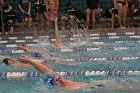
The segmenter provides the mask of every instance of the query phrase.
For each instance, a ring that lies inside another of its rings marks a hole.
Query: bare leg
[[[126,23],[127,11],[126,6],[123,6],[123,14],[122,19],[124,28],[126,28]]]
[[[96,9],[92,9],[92,22],[93,26],[92,24],[93,29],[97,28],[95,26],[96,20],[95,19],[96,13]]]
[[[133,23],[134,11],[134,5],[132,5],[130,9],[130,26],[133,27]]]
[[[111,24],[111,28],[114,29],[114,22],[115,14],[112,14]]]
[[[86,14],[86,29],[88,32],[89,28],[90,18],[91,10],[88,8],[87,7]]]
[[[124,29],[123,24],[122,26],[123,18],[122,20],[123,16],[122,18],[123,14],[124,11],[123,10],[123,5],[120,3],[117,4],[118,10],[118,20],[120,28],[120,29]]]

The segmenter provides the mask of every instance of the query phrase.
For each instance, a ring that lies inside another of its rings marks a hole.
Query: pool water
[[[140,89],[140,77],[139,79],[140,71],[140,66],[139,62],[140,56],[140,37],[139,32],[129,32],[129,34],[126,32],[121,32],[114,35],[114,33],[109,35],[105,34],[96,35],[92,37],[87,35],[85,40],[82,36],[79,36],[71,39],[67,38],[63,38],[62,42],[63,41],[65,45],[69,46],[69,49],[56,49],[51,46],[51,45],[45,43],[48,38],[40,37],[35,39],[37,39],[37,43],[35,45],[31,46],[26,46],[34,50],[37,50],[44,54],[46,53],[46,51],[52,56],[56,57],[55,61],[45,62],[41,62],[54,70],[58,72],[83,72],[85,73],[81,75],[75,74],[71,74],[63,76],[66,79],[73,80],[78,82],[82,82],[89,83],[89,86],[83,89],[76,90],[71,92],[74,93],[127,93],[139,93]],[[55,93],[65,93],[65,91],[63,91],[57,88],[44,83],[44,78],[46,77],[33,77],[11,78],[3,78],[1,75],[0,80],[0,93]],[[24,69],[14,68],[1,64],[0,67],[0,72],[38,72],[35,68],[30,69]],[[18,57],[20,57],[18,53],[13,54],[10,52],[5,53],[6,49],[7,51],[11,51],[15,48],[13,47],[6,47],[0,46],[3,50],[1,58],[7,57],[11,57],[15,59]],[[91,71],[100,72],[105,72],[105,74],[90,74],[87,72],[93,72]],[[13,44],[17,44],[16,43],[14,39],[12,42],[4,44],[3,45]],[[95,86],[99,84],[103,84],[105,86],[101,87]],[[23,52],[23,54],[25,54],[30,56],[32,56],[28,54]],[[32,41],[33,39],[29,40],[25,39],[27,41]],[[9,41],[11,41],[8,39],[3,39]],[[119,72],[120,70],[121,74],[115,72]],[[123,70],[125,73],[122,74]]]

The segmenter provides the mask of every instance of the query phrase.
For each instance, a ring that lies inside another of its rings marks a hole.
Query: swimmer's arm
[[[28,48],[27,48],[23,46],[19,46],[15,49],[20,50],[18,49],[24,50],[24,51],[29,53],[33,53],[33,51]]]
[[[33,66],[29,64],[25,64],[20,62],[11,66],[14,66],[12,67],[21,68],[32,68]]]
[[[40,63],[35,61],[24,55],[20,55],[23,57],[21,58],[20,59],[29,63],[42,73],[43,73],[46,74],[44,73],[51,74],[54,72],[54,71],[46,66]]]

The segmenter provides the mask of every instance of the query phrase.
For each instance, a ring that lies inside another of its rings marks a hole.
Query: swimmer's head
[[[53,86],[55,85],[60,86],[63,84],[62,79],[59,75],[49,75],[51,76],[47,76],[47,78],[45,80],[46,83],[48,83]]]
[[[47,76],[47,78],[45,80],[46,83],[48,83],[53,86],[55,85],[55,82],[54,77],[56,76]]]
[[[34,52],[33,55],[33,57],[37,58],[41,58],[42,56],[40,53],[36,52]]]
[[[3,61],[3,63],[7,64],[5,65],[9,65],[15,62],[13,61],[15,60],[13,60],[9,58],[5,58]]]

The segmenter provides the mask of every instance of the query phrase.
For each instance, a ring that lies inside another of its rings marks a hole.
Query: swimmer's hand
[[[31,60],[29,57],[22,54],[21,55],[20,59],[19,57],[18,59],[25,62],[30,62]]]
[[[19,46],[17,46],[15,50],[19,50],[23,48],[24,46],[25,48],[25,44],[19,44]]]

